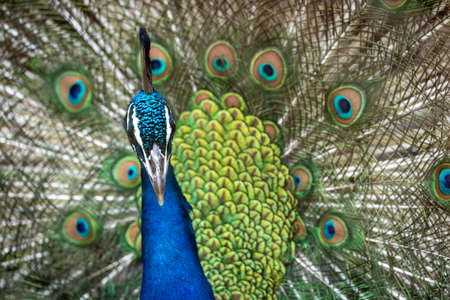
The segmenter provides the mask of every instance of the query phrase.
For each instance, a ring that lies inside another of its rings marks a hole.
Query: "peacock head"
[[[123,121],[123,125],[127,133],[130,142],[139,159],[141,164],[148,175],[158,200],[159,205],[164,205],[164,195],[166,179],[169,164],[172,151],[172,140],[175,130],[175,123],[167,101],[164,97],[153,88],[152,83],[152,65],[150,56],[151,41],[145,28],[140,28],[139,37],[141,47],[142,73],[142,80],[143,88],[130,102],[127,108],[127,112]]]
[[[159,205],[163,205],[164,201],[164,194],[166,178],[172,150],[172,140],[175,130],[175,123],[167,101],[162,95],[154,90],[152,93],[148,94],[141,90],[130,102],[127,108],[127,113],[123,121],[123,125],[127,133],[129,140],[141,163],[148,175],[158,199]]]

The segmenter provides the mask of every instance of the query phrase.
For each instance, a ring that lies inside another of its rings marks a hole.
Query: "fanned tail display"
[[[141,289],[142,269],[142,175],[140,162],[131,148],[121,125],[129,101],[142,86],[142,52],[135,32],[143,25],[149,30],[153,88],[164,95],[171,107],[176,128],[170,150],[174,176],[187,202],[202,268],[217,299],[441,299],[449,298],[450,168],[450,86],[450,9],[448,1],[429,0],[217,1],[53,1],[25,0],[0,3],[0,90],[2,109],[0,137],[0,299],[136,299]]]

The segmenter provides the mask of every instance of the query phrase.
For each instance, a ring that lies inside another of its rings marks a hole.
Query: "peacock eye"
[[[92,95],[90,86],[90,82],[87,77],[82,74],[78,72],[71,71],[67,71],[60,74],[57,78],[54,83],[54,88],[59,101],[63,106],[66,109],[70,112],[80,112],[89,107]]]
[[[277,49],[273,48],[269,48],[261,51],[256,54],[253,58],[251,62],[250,71],[252,79],[258,84],[264,88],[270,90],[277,90],[283,85],[286,78],[287,70],[286,64],[281,54]]]
[[[156,77],[162,74],[163,74],[167,67],[166,62],[163,60],[159,58],[156,58],[151,60],[152,70],[152,76],[154,76]]]
[[[306,227],[303,221],[299,216],[294,222],[295,227],[294,235],[294,239],[297,241],[301,241],[305,239],[307,235]]]
[[[313,177],[311,171],[306,167],[302,165],[297,165],[292,169],[291,173],[294,180],[294,192],[296,196],[301,198],[305,196],[311,191],[312,187]]]
[[[320,224],[320,240],[323,245],[328,246],[339,246],[346,242],[348,238],[348,233],[346,225],[343,220],[336,216],[326,216],[321,219]]]
[[[73,244],[80,245],[87,245],[92,243],[97,238],[99,227],[94,219],[90,215],[85,212],[81,211],[75,211],[65,218],[63,224],[62,232],[65,239],[69,242]]]
[[[126,188],[133,188],[139,185],[141,177],[140,174],[140,166],[138,161],[136,157],[130,155],[122,158],[116,162],[113,168],[113,178],[116,183],[120,186]]]
[[[355,86],[350,85],[339,87],[331,92],[327,98],[327,107],[333,121],[338,125],[345,127],[351,126],[355,122],[359,119],[364,109],[365,105],[365,95],[363,91],[359,88]]]
[[[224,72],[230,69],[230,64],[226,58],[224,57],[216,57],[218,58],[214,59],[213,64],[214,69],[218,71],[219,72]]]
[[[76,230],[80,237],[86,238],[89,235],[90,231],[90,226],[86,218],[82,217],[79,217],[76,221]]]
[[[398,8],[404,5],[408,0],[381,0],[382,4],[388,7],[389,8]]]
[[[139,223],[135,221],[130,224],[127,228],[125,232],[124,237],[128,249],[132,249],[137,252],[140,253],[141,249],[141,235]]]
[[[441,171],[441,172],[439,175],[439,188],[442,193],[446,195],[450,195],[450,171],[447,167],[447,169]]]
[[[205,67],[208,74],[212,77],[222,78],[226,78],[236,73],[237,69],[236,58],[237,56],[235,51],[231,44],[225,41],[217,41],[208,47],[205,57]]]
[[[276,80],[277,76],[276,70],[275,69],[272,64],[268,63],[264,63],[259,65],[258,72],[261,78],[265,80],[270,82]]]
[[[345,96],[341,95],[337,95],[334,99],[333,101],[334,105],[334,108],[339,116],[343,119],[348,120],[352,115],[352,104]]]
[[[432,190],[435,197],[439,200],[448,202],[450,199],[450,163],[444,162],[438,165],[434,169],[432,173]]]

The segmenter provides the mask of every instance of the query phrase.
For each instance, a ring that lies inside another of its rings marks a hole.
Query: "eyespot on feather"
[[[430,186],[433,197],[441,204],[448,209],[450,206],[450,162],[442,162],[432,169],[430,181]]]
[[[333,121],[338,125],[342,127],[348,127],[355,123],[361,116],[364,110],[366,103],[365,93],[359,87],[352,85],[345,85],[339,87],[335,89],[330,93],[327,98],[327,108]]]
[[[302,165],[296,165],[291,171],[291,176],[292,174],[294,184],[293,191],[297,197],[302,198],[309,194],[312,188],[313,180],[313,176],[311,171],[306,167]]]
[[[285,81],[287,73],[287,67],[284,59],[281,54],[277,49],[273,48],[269,48],[260,51],[254,56],[251,62],[250,69],[251,78],[259,85],[268,90],[277,90],[282,87]]]
[[[125,236],[128,246],[132,247],[130,248],[135,248],[137,238],[140,232],[140,228],[138,222],[134,221],[136,222],[132,222],[128,227],[125,233]]]
[[[79,72],[71,71],[65,71],[58,75],[54,83],[54,89],[56,93],[58,100],[63,106],[66,110],[73,113],[77,113],[82,111],[89,107],[92,96],[92,91],[91,84],[89,80],[86,76]]]
[[[117,161],[114,166],[112,172],[113,178],[118,185],[125,188],[132,188],[137,187],[140,183],[141,179],[140,170],[140,165],[138,160],[136,157],[129,155],[131,156],[126,156]]]
[[[86,212],[79,210],[80,211],[75,211],[70,214],[64,219],[62,227],[62,233],[65,240],[73,244],[81,246],[90,244],[94,242],[98,236],[99,230],[99,226],[91,215]]]
[[[336,247],[340,246],[346,242],[348,238],[348,230],[346,225],[344,221],[340,218],[333,215],[329,215],[322,218],[320,222],[320,231],[319,238],[321,242],[324,246],[331,247]]]
[[[207,50],[205,57],[205,67],[208,74],[212,77],[220,78],[224,79],[229,77],[235,74],[237,70],[237,56],[236,52],[230,43],[223,41],[217,41],[210,45]]]
[[[301,241],[305,239],[307,235],[307,231],[304,223],[302,219],[298,217],[294,222],[295,229],[294,234],[294,240],[297,241]]]

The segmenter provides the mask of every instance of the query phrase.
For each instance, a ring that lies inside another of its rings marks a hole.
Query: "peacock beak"
[[[155,143],[149,154],[145,158],[143,162],[144,167],[146,170],[153,187],[155,193],[157,197],[159,205],[161,206],[164,204],[164,200],[165,186],[169,160]]]

